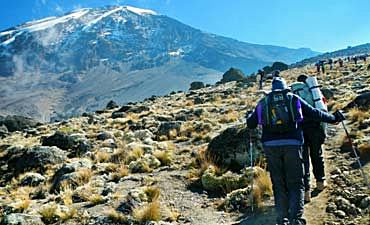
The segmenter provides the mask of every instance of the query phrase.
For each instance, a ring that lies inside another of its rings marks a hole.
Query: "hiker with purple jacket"
[[[260,100],[255,109],[252,113],[248,115],[247,122],[248,127],[253,129],[258,126],[262,127],[262,141],[267,160],[273,187],[275,206],[277,213],[277,224],[303,225],[307,223],[303,217],[304,203],[304,184],[303,180],[304,174],[304,167],[302,155],[303,150],[302,146],[304,142],[303,133],[301,123],[307,118],[317,121],[321,121],[329,123],[337,123],[345,119],[338,110],[332,115],[314,108],[307,103],[298,96],[290,93],[285,81],[282,77],[273,78],[272,85],[272,91]]]

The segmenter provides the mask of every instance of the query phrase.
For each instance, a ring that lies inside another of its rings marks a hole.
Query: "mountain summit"
[[[14,113],[31,116],[46,121],[58,113],[70,115],[100,108],[111,99],[121,103],[139,100],[152,95],[162,95],[171,91],[187,89],[190,83],[195,80],[213,83],[220,79],[222,73],[232,66],[242,69],[247,74],[275,61],[290,63],[318,54],[308,49],[292,49],[276,46],[251,44],[200,31],[168,17],[157,13],[151,10],[135,8],[130,6],[109,6],[95,9],[86,8],[77,10],[58,17],[50,17],[26,23],[0,32],[0,79],[2,84],[0,88],[0,112],[5,114]]]

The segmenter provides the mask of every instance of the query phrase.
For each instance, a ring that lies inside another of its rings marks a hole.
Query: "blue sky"
[[[370,42],[370,0],[365,0],[0,0],[0,31],[27,21],[54,15],[60,15],[74,9],[84,7],[95,7],[107,5],[129,5],[144,8],[149,8],[179,20],[184,23],[205,31],[252,43],[277,45],[295,48],[308,47],[321,52],[331,51]]]

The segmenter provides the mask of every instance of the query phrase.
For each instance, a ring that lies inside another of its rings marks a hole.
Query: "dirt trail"
[[[314,190],[315,181],[313,177],[311,182],[312,190],[312,197],[311,202],[305,205],[304,212],[304,216],[307,221],[307,225],[317,225],[324,224],[327,218],[326,207],[328,202],[329,196],[329,190],[331,186],[330,173],[336,166],[331,159],[335,157],[335,153],[330,150],[340,147],[335,145],[335,141],[342,133],[339,126],[329,125],[329,134],[324,149],[325,167],[327,178],[328,183],[328,187],[323,191],[319,193]],[[246,225],[266,225],[275,224],[276,213],[273,207],[273,198],[271,201],[267,203],[265,207],[262,211],[257,213],[253,216],[247,217],[233,224]]]
[[[312,194],[311,202],[305,205],[305,211],[304,215],[307,221],[307,224],[311,225],[315,225],[324,224],[326,216],[327,218],[326,211],[326,207],[328,202],[329,194],[329,189],[332,184],[330,178],[330,172],[336,167],[330,159],[336,156],[331,150],[340,146],[335,146],[335,141],[341,134],[339,125],[336,126],[332,125],[328,125],[328,136],[326,140],[325,144],[323,148],[323,152],[325,160],[325,172],[327,180],[328,187],[323,191],[319,193],[313,189]],[[313,175],[311,170],[311,188],[313,188],[316,182]]]

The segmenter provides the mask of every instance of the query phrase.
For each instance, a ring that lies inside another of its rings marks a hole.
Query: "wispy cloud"
[[[76,4],[78,5],[73,5],[73,10],[77,10],[82,8],[82,5],[80,4]]]
[[[64,11],[63,7],[57,4],[56,5],[54,10],[58,13],[60,14],[63,13],[64,13]]]

